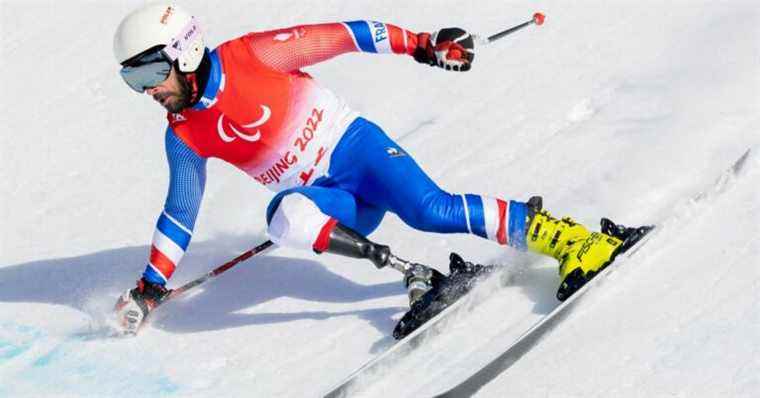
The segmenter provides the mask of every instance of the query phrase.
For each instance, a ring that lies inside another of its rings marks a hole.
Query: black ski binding
[[[393,337],[398,340],[402,339],[444,310],[463,296],[471,291],[481,276],[491,273],[495,268],[494,266],[485,266],[464,261],[457,253],[450,253],[450,274],[446,276],[435,271],[432,281],[432,288],[412,304],[410,309],[397,324],[393,332]]]

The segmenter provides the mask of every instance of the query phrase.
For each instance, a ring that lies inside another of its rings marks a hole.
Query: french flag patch
[[[391,53],[400,54],[406,53],[407,49],[407,43],[406,32],[402,29],[394,25],[373,21],[358,20],[343,23],[352,37],[357,49],[363,52],[376,53],[383,53],[387,54]]]

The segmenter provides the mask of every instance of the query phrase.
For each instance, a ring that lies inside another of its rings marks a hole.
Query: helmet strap
[[[199,66],[195,72],[186,73],[184,72],[179,72],[186,77],[192,89],[193,95],[191,102],[192,106],[193,106],[199,102],[206,88],[211,70],[211,62],[208,49],[205,49],[203,58]]]
[[[194,71],[190,73],[185,73],[184,75],[190,85],[192,91],[192,95],[190,101],[191,105],[192,104],[196,103],[199,97],[199,88],[197,75]]]

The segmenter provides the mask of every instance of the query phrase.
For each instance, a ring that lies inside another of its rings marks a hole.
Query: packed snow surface
[[[760,9],[755,1],[428,1],[230,1],[221,3],[181,2],[205,24],[211,46],[251,31],[309,23],[365,19],[387,21],[418,32],[456,25],[485,36],[529,19],[534,11],[544,11],[547,22],[478,49],[472,72],[454,73],[419,65],[409,57],[349,54],[307,70],[400,142],[444,189],[521,200],[540,193],[548,210],[595,227],[601,215],[626,224],[658,224],[660,230],[641,251],[594,288],[579,307],[514,366],[479,391],[478,396],[564,397],[657,396],[751,397],[760,395],[760,82]],[[121,80],[111,51],[112,35],[121,18],[142,2],[30,1],[0,1],[0,162],[1,219],[0,250],[0,396],[29,397],[52,396],[318,396],[363,364],[392,345],[391,329],[407,307],[405,292],[396,271],[376,269],[368,262],[278,248],[242,264],[193,293],[161,308],[137,338],[107,338],[107,315],[117,296],[138,278],[146,261],[155,221],[163,205],[168,173],[163,146],[164,112],[149,97],[136,95]],[[554,260],[517,252],[471,236],[426,234],[411,229],[391,215],[371,238],[390,245],[398,255],[445,269],[450,250],[472,261],[504,265],[502,274],[481,286],[455,320],[357,396],[431,396],[463,380],[559,304],[553,297],[559,282]],[[190,280],[265,240],[264,212],[272,193],[223,162],[212,161],[203,205],[191,247],[171,283],[175,286]],[[753,148],[741,173],[726,180],[720,174],[749,148]]]

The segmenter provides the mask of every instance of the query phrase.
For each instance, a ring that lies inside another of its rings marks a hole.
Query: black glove
[[[159,305],[172,292],[163,286],[151,283],[142,278],[137,283],[136,287],[125,292],[118,300],[114,309],[118,323],[124,333],[135,335],[139,330],[148,314]]]
[[[419,62],[433,66],[437,66],[447,70],[460,71],[468,71],[474,59],[474,41],[472,35],[459,28],[445,28],[433,33],[420,33],[417,35],[418,41],[414,54],[414,59]]]

